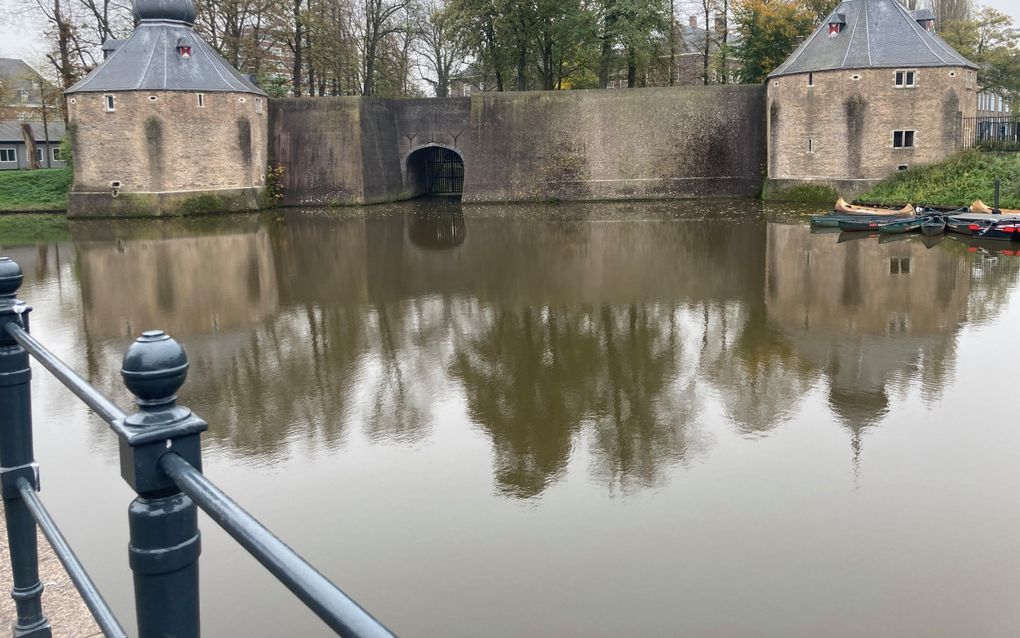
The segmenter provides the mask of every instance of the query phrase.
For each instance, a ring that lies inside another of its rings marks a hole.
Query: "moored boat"
[[[819,227],[838,228],[840,222],[845,221],[878,220],[888,220],[888,216],[882,215],[855,215],[837,213],[833,214],[814,215],[810,219],[810,223],[812,227]]]
[[[991,214],[1007,216],[1020,216],[1020,210],[1010,209],[995,209],[989,206],[979,199],[972,203],[968,209],[969,212],[983,214]]]
[[[923,235],[928,236],[934,236],[944,234],[947,225],[945,219],[940,217],[938,218],[931,218],[923,222],[920,227]]]
[[[973,236],[983,239],[988,239],[1006,241],[1020,241],[1020,217],[1012,217],[993,221],[982,228],[977,224],[971,224],[971,228]]]
[[[983,226],[970,219],[963,219],[952,216],[946,217],[946,231],[952,233],[968,236],[974,235],[973,234],[972,226],[976,226],[980,230]]]
[[[925,221],[925,218],[915,217],[906,218],[890,221],[879,226],[879,232],[885,234],[896,234],[913,232],[919,229]]]
[[[841,220],[838,225],[841,230],[846,231],[879,231],[886,226],[893,223],[906,223],[916,221],[919,227],[920,221],[914,218],[894,217],[896,218],[882,218],[866,217],[859,219],[853,219]]]
[[[911,203],[897,210],[860,206],[849,204],[840,196],[834,206],[834,212],[838,214],[854,215],[880,216],[887,217],[891,216],[896,217],[913,216],[917,213]]]

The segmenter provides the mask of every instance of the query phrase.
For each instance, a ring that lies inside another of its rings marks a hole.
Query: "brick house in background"
[[[38,167],[58,167],[66,165],[60,157],[60,144],[64,135],[62,115],[53,97],[44,99],[55,92],[52,86],[37,72],[22,59],[0,58],[0,170],[22,169],[31,167],[31,153],[35,153]],[[29,139],[34,143],[35,149],[30,151],[28,147]],[[26,132],[25,124],[30,127]]]
[[[934,32],[934,17],[928,9],[912,13],[895,0],[847,0],[841,3],[808,39],[767,78],[768,189],[780,191],[795,185],[812,184],[828,186],[848,196],[861,192],[897,170],[941,160],[959,147],[961,118],[975,117],[977,102],[977,66],[956,52]]]

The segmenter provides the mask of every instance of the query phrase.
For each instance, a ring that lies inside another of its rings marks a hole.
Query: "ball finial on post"
[[[163,331],[155,330],[143,333],[128,350],[124,356],[121,373],[126,387],[134,395],[139,406],[158,406],[174,402],[178,391],[186,381],[189,365],[188,358],[182,346]]]
[[[13,299],[23,282],[23,272],[20,266],[8,257],[0,257],[0,299],[6,298]]]

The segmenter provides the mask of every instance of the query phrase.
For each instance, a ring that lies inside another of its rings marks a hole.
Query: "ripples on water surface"
[[[3,249],[27,270],[21,296],[34,305],[33,332],[102,388],[127,403],[118,379],[120,358],[132,338],[150,327],[166,328],[187,347],[193,367],[181,400],[211,422],[205,444],[207,473],[399,634],[410,636],[1013,636],[1020,625],[1020,471],[1015,404],[1018,257],[948,239],[929,248],[917,237],[891,242],[810,233],[803,221],[744,202],[453,208],[428,203],[345,211],[297,211],[183,221],[72,222],[70,242]],[[117,609],[131,619],[125,510],[132,496],[118,477],[115,439],[48,377],[36,371],[37,456],[42,464],[44,494]],[[206,520],[202,571],[207,635],[321,635],[318,622]]]

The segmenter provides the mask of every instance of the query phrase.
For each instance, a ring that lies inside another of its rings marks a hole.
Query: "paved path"
[[[43,611],[51,623],[54,638],[84,638],[102,635],[69,578],[44,537],[39,533],[38,538],[40,554],[40,576],[44,585],[43,602]],[[0,501],[0,635],[7,635],[16,616],[14,603],[10,596],[12,587],[10,559],[2,501]]]

